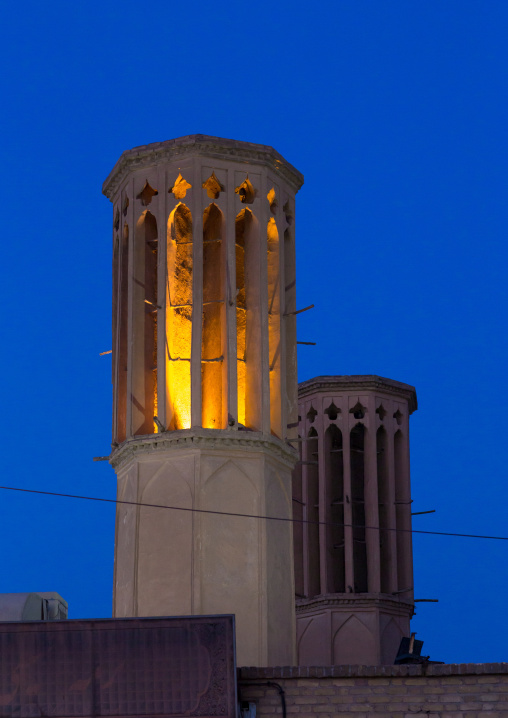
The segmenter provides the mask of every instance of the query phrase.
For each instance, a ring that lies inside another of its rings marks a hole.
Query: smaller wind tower
[[[402,636],[408,636],[410,619],[414,612],[409,457],[409,416],[417,407],[416,391],[412,386],[377,376],[321,376],[299,384],[299,431],[301,459],[293,474],[294,516],[305,520],[294,524],[295,577],[298,663],[304,665],[362,664],[367,665],[393,664]]]

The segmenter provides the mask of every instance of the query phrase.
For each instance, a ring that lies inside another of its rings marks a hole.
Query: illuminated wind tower
[[[304,177],[271,147],[199,135],[139,147],[123,153],[103,185],[103,193],[113,202],[113,449],[110,460],[117,474],[119,500],[178,507],[186,511],[118,504],[115,536],[114,617],[236,613],[238,661],[240,665],[290,665],[295,663],[295,617],[292,534],[291,523],[215,514],[210,512],[291,517],[291,471],[298,457],[286,440],[295,437],[298,419],[297,402],[294,223],[294,198]]]

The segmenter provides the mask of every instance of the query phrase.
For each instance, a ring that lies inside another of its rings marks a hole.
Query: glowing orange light
[[[171,214],[168,223],[167,275],[166,296],[166,381],[169,415],[172,415],[170,429],[185,429],[191,427],[191,374],[192,304],[192,278],[193,266],[192,243],[192,216],[185,204],[180,203]]]

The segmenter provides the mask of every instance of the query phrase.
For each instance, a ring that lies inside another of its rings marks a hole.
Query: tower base
[[[235,613],[236,618],[237,664],[249,666],[294,665],[296,657],[292,527],[291,522],[251,518],[265,516],[291,519],[291,472],[296,459],[295,451],[274,437],[248,431],[192,429],[134,438],[126,441],[113,453],[111,461],[118,478],[118,500],[146,505],[117,504],[113,612],[114,617],[219,614]]]
[[[410,619],[413,614],[413,604],[386,594],[343,594],[323,595],[310,600],[299,600],[296,609],[298,665],[324,666],[349,664],[378,665],[393,665],[402,637],[409,636]]]

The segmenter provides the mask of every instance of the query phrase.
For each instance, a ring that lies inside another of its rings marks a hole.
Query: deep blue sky
[[[2,233],[0,266],[2,403],[2,484],[114,498],[115,474],[107,463],[92,464],[92,456],[109,453],[111,401],[110,358],[98,354],[111,348],[111,207],[100,186],[123,149],[196,132],[272,145],[306,176],[297,200],[298,302],[317,306],[299,318],[299,339],[317,341],[317,347],[299,347],[300,380],[321,374],[378,374],[416,385],[420,408],[412,419],[412,477],[414,510],[437,509],[436,514],[414,518],[414,528],[508,535],[506,331],[507,143],[508,5],[505,0],[344,0],[303,2],[109,2],[27,2],[4,5],[0,35],[2,102]],[[69,601],[71,617],[111,616],[114,506],[0,491],[1,591],[57,590]],[[507,660],[508,542],[414,536],[416,597],[440,599],[438,604],[420,604],[413,626],[432,659],[456,663]]]

